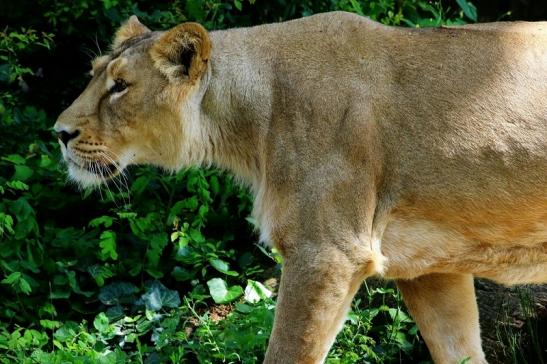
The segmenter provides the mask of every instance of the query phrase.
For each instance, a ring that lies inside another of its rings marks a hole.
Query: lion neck
[[[235,31],[212,32],[213,47],[214,51],[210,59],[207,73],[202,81],[202,96],[199,113],[201,158],[204,164],[211,164],[230,171],[244,182],[254,187],[258,186],[262,172],[263,152],[263,136],[271,114],[271,89],[267,75],[266,65],[252,60],[261,58],[249,56],[252,52],[246,42],[234,42]]]

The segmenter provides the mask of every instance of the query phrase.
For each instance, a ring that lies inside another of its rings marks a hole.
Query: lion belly
[[[498,244],[486,243],[472,239],[457,231],[426,220],[415,220],[395,219],[387,227],[382,240],[382,252],[388,259],[385,274],[386,278],[399,279],[411,279],[424,274],[433,273],[468,273],[507,284],[530,283],[540,283],[547,281],[547,222],[539,221],[523,235],[516,239],[510,244]]]

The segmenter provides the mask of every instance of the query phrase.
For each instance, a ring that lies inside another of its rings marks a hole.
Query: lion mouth
[[[77,162],[71,158],[67,158],[68,163],[79,169],[83,170],[99,177],[102,179],[107,180],[113,178],[121,172],[121,167],[114,163],[106,163],[99,161],[87,161]]]

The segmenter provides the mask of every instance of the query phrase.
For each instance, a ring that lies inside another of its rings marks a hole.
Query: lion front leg
[[[337,244],[323,244],[305,243],[286,253],[278,298],[274,325],[264,363],[289,364],[304,363],[309,364],[322,363],[342,326],[353,297],[364,278],[374,273],[377,268],[374,256],[369,247],[359,243]]]
[[[476,301],[472,274],[429,274],[410,280],[397,280],[397,285],[401,291],[406,305],[417,324],[430,352],[435,364],[456,364],[469,357],[469,363],[478,364],[486,363],[481,344],[478,309]]]

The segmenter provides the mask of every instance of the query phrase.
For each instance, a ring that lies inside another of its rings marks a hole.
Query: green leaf
[[[61,324],[59,321],[45,320],[41,320],[39,321],[41,326],[47,329],[54,329],[59,328]]]
[[[208,261],[214,268],[223,273],[229,270],[229,264],[226,262],[220,259],[212,259]]]
[[[20,198],[19,198],[13,203],[12,208],[13,213],[16,215],[18,221],[21,222],[25,222],[25,220],[29,219],[29,217],[35,214],[35,212],[31,205],[29,203],[26,198],[22,197]]]
[[[24,165],[26,162],[25,158],[17,154],[14,154],[3,157],[0,159],[19,165]]]
[[[6,284],[12,284],[18,280],[19,280],[21,276],[21,272],[13,272],[7,277],[1,281],[1,283]]]
[[[217,176],[214,175],[210,177],[210,184],[211,190],[215,195],[220,193],[220,184]]]
[[[17,180],[13,180],[15,181],[10,181],[6,183],[6,186],[14,190],[21,191],[25,191],[29,189],[29,186],[25,183],[21,181]]]
[[[80,330],[80,329],[77,323],[73,321],[67,321],[63,323],[63,324],[60,328],[55,331],[53,335],[55,339],[61,342],[64,342],[72,339],[77,336],[77,334]]]
[[[34,172],[31,168],[25,165],[16,165],[15,168],[15,172],[12,178],[15,180],[24,181],[28,180],[33,174]]]
[[[42,154],[41,159],[39,164],[40,168],[50,169],[52,168],[50,167],[55,168],[56,164],[51,160],[49,156],[45,155],[43,155]]]
[[[242,5],[241,1],[238,0],[234,0],[234,6],[235,6],[237,10],[242,11]]]
[[[116,260],[118,259],[118,255],[116,249],[116,233],[112,231],[108,230],[101,233],[99,247],[100,245],[101,250],[99,254],[99,258],[104,261],[109,258]]]
[[[118,305],[110,307],[105,312],[110,321],[115,321],[119,320],[125,316],[124,310],[122,306]]]
[[[389,308],[388,312],[392,320],[396,322],[403,323],[411,323],[413,322],[411,318],[403,311],[400,309],[393,308]]]
[[[189,211],[193,211],[197,209],[199,205],[199,202],[197,196],[193,196],[176,202],[170,210],[168,220],[168,224],[172,224],[176,217],[180,215],[185,210]]]
[[[109,216],[101,216],[90,221],[89,224],[90,227],[98,227],[101,225],[102,225],[106,228],[108,228],[112,226],[113,222],[113,218]]]
[[[97,264],[90,266],[87,269],[88,273],[95,279],[96,284],[100,287],[104,286],[105,280],[106,279],[111,278],[114,276],[114,272],[108,266],[104,266]]]
[[[197,243],[203,243],[205,242],[205,238],[201,232],[202,231],[200,231],[196,229],[190,229],[189,232],[190,237]]]
[[[102,312],[98,314],[94,320],[93,324],[96,329],[101,333],[104,333],[108,331],[109,327],[109,320],[105,313]]]
[[[70,297],[71,293],[71,291],[70,290],[56,289],[50,293],[49,296],[50,299],[67,299]]]
[[[350,3],[352,7],[352,11],[360,15],[364,15],[362,8],[360,4],[357,0],[350,0]]]
[[[206,14],[204,10],[204,5],[203,1],[199,0],[188,0],[186,3],[186,11],[192,19],[193,18],[195,21],[202,22],[205,20],[205,16]]]
[[[139,290],[134,284],[125,282],[117,282],[106,285],[101,289],[98,297],[101,302],[106,305],[115,305],[123,303],[130,303],[134,301],[134,296]]]
[[[158,311],[164,307],[174,308],[179,307],[181,302],[180,297],[177,291],[166,288],[161,282],[157,281],[153,281],[148,287],[146,293],[141,296],[141,300],[145,305],[148,310],[154,311]]]
[[[90,297],[93,296],[94,292],[88,291],[82,291],[79,286],[79,284],[76,277],[76,273],[73,271],[67,271],[66,273],[68,278],[69,286],[71,287],[72,291],[78,294],[82,295],[86,297]]]
[[[132,183],[131,188],[131,192],[135,194],[140,195],[148,186],[150,182],[150,177],[146,176],[140,176]]]
[[[130,220],[134,219],[137,217],[137,213],[133,212],[118,212],[117,214],[121,219],[125,219]]]
[[[472,3],[465,0],[456,0],[457,3],[460,7],[466,16],[471,20],[475,22],[477,21],[477,11],[476,7]]]
[[[214,268],[220,272],[230,276],[236,276],[240,275],[237,272],[229,270],[229,264],[226,262],[220,259],[210,259],[209,262]]]
[[[18,282],[19,284],[19,288],[22,293],[29,294],[32,292],[32,289],[30,285],[27,280],[26,280],[22,277],[21,277]]]
[[[150,240],[150,247],[147,252],[146,255],[149,265],[154,268],[158,266],[161,255],[164,249],[167,245],[169,241],[167,236],[164,232],[159,234],[154,234]]]
[[[244,298],[247,302],[252,303],[256,303],[263,299],[267,299],[272,296],[272,292],[261,283],[257,281],[249,280],[244,292]]]
[[[253,309],[253,307],[247,304],[241,303],[235,303],[235,308],[238,312],[245,313],[250,313]]]
[[[4,213],[0,211],[0,237],[6,232],[11,233],[9,234],[14,234],[13,226],[14,222],[12,216]]]
[[[228,288],[226,283],[223,279],[219,278],[213,278],[207,282],[209,292],[215,303],[220,304],[228,303],[233,301],[240,297],[243,293],[243,290],[241,286],[232,286]]]
[[[177,266],[175,266],[172,271],[171,274],[177,281],[185,281],[190,280],[194,278],[194,274],[188,270],[184,268]]]
[[[35,217],[35,210],[29,203],[25,197],[21,197],[14,201],[11,207],[11,211],[17,218],[17,224],[14,230],[16,240],[17,239],[24,239],[28,238],[30,233],[33,232],[38,235],[39,229],[38,224]]]

